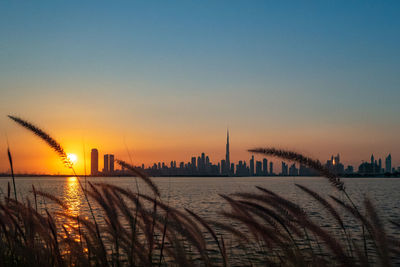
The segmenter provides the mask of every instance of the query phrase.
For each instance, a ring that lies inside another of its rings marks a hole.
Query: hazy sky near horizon
[[[68,152],[75,153],[80,157],[79,170],[83,168],[83,151],[97,146],[100,153],[113,153],[126,160],[129,149],[135,163],[177,160],[189,160],[191,156],[206,152],[214,163],[224,157],[226,127],[231,131],[231,159],[236,160],[250,158],[245,149],[257,146],[277,146],[304,152],[325,161],[330,155],[340,152],[345,163],[356,165],[369,158],[371,153],[383,158],[391,151],[395,165],[400,165],[400,104],[400,1],[310,1],[306,4],[296,1],[21,1],[0,1],[0,172],[8,169],[6,154],[6,135],[9,139],[17,171],[65,172],[54,153],[36,138],[6,118],[6,114],[15,114],[33,122],[47,130],[65,146]]]

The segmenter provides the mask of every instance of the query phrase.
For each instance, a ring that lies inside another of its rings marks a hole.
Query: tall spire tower
[[[229,175],[230,173],[230,160],[229,143],[229,129],[227,129],[227,135],[226,152],[226,160],[225,158],[226,166],[226,170]]]

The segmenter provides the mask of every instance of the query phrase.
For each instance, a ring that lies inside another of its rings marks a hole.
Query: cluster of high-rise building
[[[335,156],[332,155],[330,159],[325,163],[325,167],[329,170],[337,174],[344,175],[377,175],[390,174],[400,172],[400,166],[398,169],[392,168],[392,161],[391,154],[388,155],[385,160],[385,166],[383,166],[381,159],[376,160],[372,154],[370,162],[363,162],[359,167],[356,173],[353,166],[349,165],[345,168],[341,162],[339,153]],[[289,167],[285,162],[282,162],[282,170],[280,175],[285,176],[313,176],[319,174],[314,170],[301,165],[297,169],[295,164],[293,164]]]
[[[113,175],[121,172],[118,170],[117,172],[114,168],[114,155],[112,154],[106,154],[105,153],[103,162],[104,166],[101,172],[99,170],[99,155],[98,150],[95,148],[91,150],[91,174],[92,176],[105,175]]]
[[[395,173],[396,169],[392,166],[392,158],[390,153],[385,159],[385,166],[382,165],[382,161],[380,158],[377,160],[375,159],[373,154],[372,153],[370,160],[370,162],[364,162],[359,166],[358,173],[368,175],[380,174],[387,173]],[[400,171],[400,167],[399,167],[397,171]]]
[[[275,175],[273,168],[273,162],[269,162],[265,157],[262,161],[255,161],[253,155],[248,164],[244,161],[239,161],[236,165],[230,161],[229,130],[227,133],[226,149],[225,158],[216,164],[213,164],[208,156],[204,152],[197,156],[193,156],[190,161],[177,163],[176,161],[171,161],[169,165],[163,162],[154,163],[151,167],[145,168],[144,164],[138,167],[146,170],[149,175],[156,176],[180,176],[184,175],[193,176],[260,176]],[[108,175],[123,175],[125,174],[124,170],[114,170],[114,155],[110,154],[104,154],[104,166],[101,172],[99,169],[99,155],[98,151],[95,147],[91,152],[91,176]]]
[[[254,156],[250,157],[249,164],[245,161],[240,160],[236,165],[230,161],[229,132],[228,130],[227,135],[225,158],[216,164],[213,164],[208,156],[204,152],[197,156],[193,156],[190,161],[177,163],[176,161],[171,161],[169,165],[163,162],[154,163],[151,167],[145,168],[144,164],[138,167],[146,170],[149,175],[154,176],[273,176],[277,175],[284,176],[314,176],[319,174],[316,171],[303,165],[297,165],[293,163],[289,166],[286,162],[281,162],[281,172],[277,174],[274,171],[274,163],[265,158],[260,161],[255,160]],[[340,155],[338,154],[330,157],[332,158],[326,162],[325,167],[337,174],[344,175],[351,175],[355,174],[366,175],[377,175],[387,173],[391,173],[400,172],[400,166],[397,171],[392,166],[392,159],[390,153],[385,160],[385,167],[382,166],[382,159],[376,160],[372,154],[370,162],[363,162],[359,167],[356,174],[353,167],[349,165],[346,169],[340,160]],[[114,169],[114,154],[104,154],[104,168],[99,172],[99,155],[98,150],[94,148],[91,152],[91,176],[106,175],[129,175],[122,169],[118,170]]]

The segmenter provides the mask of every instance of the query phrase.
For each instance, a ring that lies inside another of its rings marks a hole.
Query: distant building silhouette
[[[270,162],[270,169],[269,173],[270,175],[274,175],[273,168],[273,162]]]
[[[337,154],[338,155],[334,157],[332,154],[330,161],[329,159],[325,165],[325,167],[336,174],[344,174],[344,166],[340,161],[340,156],[341,155]]]
[[[110,154],[105,154],[104,157],[104,164],[103,173],[113,173],[114,171],[114,155]]]
[[[263,175],[266,176],[268,175],[268,161],[265,157],[263,160]]]
[[[227,175],[227,170],[228,172],[227,168],[227,165],[225,160],[221,160],[221,174],[223,175]]]
[[[109,156],[110,155],[106,154],[104,156],[104,162],[103,173],[108,173],[109,171]]]
[[[260,161],[256,161],[256,168],[255,175],[257,176],[261,176],[263,175],[262,170],[262,162]]]
[[[250,160],[250,176],[254,176],[255,175],[254,162],[254,157],[252,154],[252,158]]]
[[[114,172],[114,155],[110,154],[109,157],[109,170],[111,173]]]
[[[354,173],[354,169],[353,166],[350,165],[346,168],[345,173],[348,174],[353,174]]]
[[[378,166],[375,162],[372,164],[367,162],[363,162],[359,167],[358,172],[359,174],[364,175],[373,175],[377,174]]]
[[[227,173],[228,175],[231,174],[230,166],[231,166],[230,162],[230,158],[229,141],[229,130],[227,130],[227,135],[226,152],[225,161]]]
[[[193,173],[195,173],[197,169],[196,164],[196,157],[192,157],[191,160],[191,168]]]
[[[281,175],[283,176],[287,176],[288,174],[288,165],[284,162],[282,162],[281,165],[282,165],[281,170]]]
[[[94,149],[91,150],[91,175],[93,176],[98,175],[98,150],[94,148]]]
[[[289,171],[289,175],[292,176],[298,176],[299,174],[298,169],[297,169],[295,164],[294,163],[290,166]]]
[[[385,172],[390,173],[392,172],[392,161],[391,154],[390,154],[386,157],[385,162]]]
[[[300,164],[299,169],[299,175],[302,176],[318,176],[319,174],[316,170],[308,167],[304,165]]]

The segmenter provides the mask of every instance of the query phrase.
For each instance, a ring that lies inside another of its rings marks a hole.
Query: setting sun
[[[68,155],[67,153],[68,160],[73,164],[75,164],[77,162],[77,158],[78,159],[76,154],[69,153]]]

